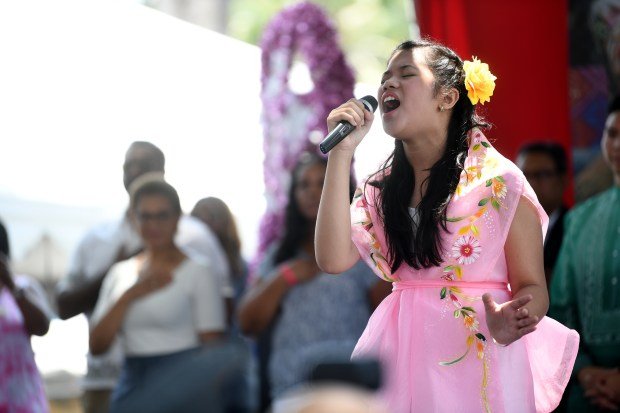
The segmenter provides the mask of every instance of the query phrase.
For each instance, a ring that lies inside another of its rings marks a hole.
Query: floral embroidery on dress
[[[491,173],[492,178],[487,178],[484,183],[486,196],[478,200],[476,212],[468,216],[454,217],[448,217],[447,221],[452,223],[465,222],[459,229],[448,256],[447,265],[443,269],[442,279],[448,281],[462,280],[465,272],[464,266],[472,264],[479,258],[484,249],[479,240],[480,232],[475,222],[489,212],[488,205],[498,212],[503,206],[503,202],[507,195],[508,190],[505,179],[500,175],[492,176],[492,173],[499,164],[498,160],[487,156],[487,150],[491,145],[484,140],[481,132],[477,131],[473,134],[470,150],[455,193],[456,197],[462,196],[470,190],[480,185],[483,177],[483,170]],[[440,290],[440,299],[444,300],[448,298],[454,308],[453,314],[455,318],[461,318],[468,333],[463,354],[451,360],[438,362],[443,366],[455,365],[466,357],[475,345],[476,357],[482,362],[482,370],[481,397],[485,411],[490,412],[490,407],[487,392],[489,366],[486,354],[487,338],[479,330],[480,323],[474,308],[463,303],[477,301],[481,298],[464,294],[462,290],[455,286],[446,286]]]
[[[487,349],[488,343],[487,338],[480,328],[481,323],[477,313],[472,304],[480,301],[481,297],[466,294],[459,286],[449,284],[454,281],[467,280],[467,267],[481,260],[486,247],[481,240],[480,218],[488,219],[505,208],[505,202],[508,195],[508,188],[505,179],[498,170],[501,163],[495,151],[487,151],[492,147],[479,130],[475,130],[470,134],[471,140],[469,150],[452,202],[474,191],[480,191],[482,195],[475,197],[472,214],[463,216],[447,216],[446,221],[456,226],[444,257],[444,265],[441,278],[448,283],[440,291],[440,300],[450,306],[454,318],[462,320],[465,331],[465,345],[461,353],[451,359],[438,361],[440,366],[451,366],[459,363],[471,353],[480,361],[482,376],[480,387],[481,402],[486,412],[490,412],[490,403],[488,399],[489,357]],[[363,229],[360,233],[369,251],[370,263],[381,277],[390,282],[398,282],[392,276],[391,270],[375,232],[368,203],[362,190],[358,188],[353,198],[354,207],[352,218],[352,224]],[[487,246],[487,251],[492,249]]]
[[[481,361],[483,370],[481,388],[481,398],[486,412],[490,412],[490,407],[487,394],[488,375],[489,369],[488,360],[485,356],[485,352],[487,344],[487,340],[484,334],[479,331],[479,322],[476,311],[472,307],[463,305],[460,301],[468,301],[473,302],[480,298],[464,294],[460,288],[453,286],[441,288],[440,297],[443,301],[448,296],[455,308],[453,314],[455,318],[462,318],[464,327],[468,329],[469,333],[466,339],[466,348],[463,354],[452,360],[438,362],[442,366],[450,366],[456,364],[465,358],[469,353],[472,347],[475,345],[477,358]],[[452,280],[444,275],[442,278],[448,280]]]
[[[353,217],[353,225],[357,225],[362,226],[365,230],[365,236],[369,238],[367,239],[370,249],[370,257],[375,267],[381,274],[383,279],[390,282],[394,282],[398,281],[391,277],[391,269],[385,257],[381,251],[380,243],[377,239],[370,214],[368,210],[368,205],[361,189],[359,187],[354,194],[353,201],[355,204],[357,212],[359,216]]]
[[[440,405],[452,410],[502,411],[510,397],[494,391],[508,382],[523,395],[521,405],[528,410],[543,410],[557,404],[568,381],[578,347],[579,335],[547,319],[542,319],[532,340],[523,340],[514,347],[501,349],[493,345],[484,317],[485,311],[480,295],[490,289],[499,301],[509,300],[511,295],[506,268],[504,244],[521,197],[529,198],[536,208],[544,229],[547,219],[532,190],[517,167],[495,150],[477,129],[470,132],[470,146],[462,168],[458,189],[447,202],[446,221],[447,230],[441,233],[441,266],[417,269],[405,264],[394,276],[386,269],[386,275],[397,279],[390,299],[384,301],[370,320],[353,353],[353,358],[379,357],[385,365],[390,385],[381,393],[392,412],[411,411],[411,399],[418,400],[421,406]],[[376,267],[389,257],[387,233],[376,204],[381,189],[367,182],[363,187],[365,200],[359,190],[351,207],[352,239],[362,258],[382,279],[382,272]],[[501,377],[503,363],[510,363],[515,373],[512,377]],[[369,255],[383,252],[379,259]],[[375,240],[380,243],[381,249],[377,250]],[[460,389],[457,395],[449,389]],[[369,226],[368,216],[375,226]],[[410,386],[414,376],[416,386]],[[427,379],[430,369],[432,380]]]
[[[458,263],[463,265],[467,265],[471,264],[476,261],[480,254],[482,249],[478,240],[469,234],[468,236],[463,236],[457,239],[452,248],[452,257],[457,259]]]

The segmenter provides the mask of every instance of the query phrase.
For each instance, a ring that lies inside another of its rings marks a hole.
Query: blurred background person
[[[214,197],[208,197],[199,200],[191,211],[191,215],[206,224],[213,232],[226,256],[230,273],[230,278],[234,291],[234,306],[238,303],[245,290],[248,273],[248,267],[246,262],[241,255],[241,242],[234,217],[229,208],[221,199]]]
[[[350,386],[341,384],[324,384],[315,387],[295,389],[287,393],[282,399],[275,403],[273,413],[383,413],[387,413],[387,411],[373,395],[371,392]]]
[[[233,314],[245,290],[248,276],[248,266],[241,254],[241,240],[237,228],[234,217],[226,203],[217,197],[207,197],[198,201],[192,210],[191,215],[205,223],[213,231],[226,255],[230,271],[230,278],[234,291],[234,298],[226,303],[233,306],[228,308],[228,314]],[[256,374],[257,367],[250,356],[250,349],[248,343],[241,337],[235,316],[229,322],[232,337],[238,344],[239,351],[243,351],[247,357],[248,363],[244,377],[241,377],[235,388],[237,395],[234,399],[237,411],[255,411],[257,407],[258,385]]]
[[[620,98],[616,97],[610,104],[601,142],[602,153],[614,176],[614,185],[606,191],[587,200],[568,213],[565,224],[565,235],[552,280],[550,316],[579,331],[581,337],[579,353],[574,367],[572,384],[568,396],[568,412],[590,412],[619,411],[620,405],[620,298]]]
[[[30,341],[30,335],[44,336],[49,328],[51,310],[47,303],[43,289],[33,278],[12,274],[9,264],[10,251],[8,234],[4,225],[0,221],[0,412],[36,413],[49,411],[48,403],[45,394],[42,380],[36,365]]]
[[[391,290],[391,285],[378,279],[370,269],[361,261],[340,276],[336,276],[322,272],[317,266],[314,256],[314,230],[327,163],[325,159],[315,154],[303,154],[293,171],[289,193],[283,234],[279,242],[269,250],[257,271],[258,279],[241,301],[238,313],[240,328],[247,335],[271,334],[269,358],[260,362],[267,365],[267,378],[271,396],[275,399],[285,391],[302,382],[312,366],[325,360],[348,360],[355,345],[372,311]],[[354,187],[351,181],[351,196]]]
[[[95,355],[107,352],[117,336],[121,339],[125,360],[120,380],[113,394],[110,412],[155,411],[206,411],[205,403],[217,403],[214,386],[208,379],[221,372],[206,369],[197,374],[196,370],[204,366],[196,362],[202,346],[222,339],[226,329],[224,301],[220,294],[217,276],[206,263],[181,251],[174,241],[181,212],[179,197],[175,189],[163,181],[145,175],[135,181],[132,187],[131,212],[144,246],[143,251],[134,257],[114,265],[106,276],[92,318],[93,326],[90,333],[90,350]],[[180,365],[186,368],[182,375],[173,373]],[[214,404],[211,411],[220,411]]]
[[[518,153],[516,164],[522,171],[535,192],[538,199],[549,217],[549,224],[544,243],[544,259],[545,275],[548,287],[550,286],[551,278],[563,238],[564,228],[564,217],[568,209],[563,200],[564,193],[568,185],[568,162],[564,146],[554,142],[532,142],[521,147]]]
[[[142,250],[142,240],[130,222],[129,207],[125,214],[117,221],[103,223],[91,229],[80,242],[74,254],[67,277],[59,284],[57,298],[58,312],[61,319],[67,319],[84,312],[89,317],[96,303],[104,277],[113,265],[134,256]],[[107,352],[96,357],[89,354],[87,358],[87,371],[83,383],[84,392],[82,401],[85,413],[107,413],[110,394],[118,379],[123,359],[122,352],[118,344],[113,344]],[[228,266],[225,256],[211,231],[203,224],[194,218],[181,214],[175,240],[177,246],[183,251],[201,255],[204,259],[209,261],[212,271],[218,275],[222,295],[227,298],[232,298],[232,290],[228,277]],[[149,172],[163,175],[165,168],[165,158],[163,152],[154,144],[144,141],[136,141],[131,144],[126,153],[123,168],[123,181],[126,191],[137,178]]]
[[[376,391],[382,386],[382,369],[379,361],[375,359],[348,361],[333,363],[321,363],[313,367],[304,383],[286,392],[273,406],[273,413],[330,413],[334,412],[343,413],[388,413],[385,408],[376,397]]]

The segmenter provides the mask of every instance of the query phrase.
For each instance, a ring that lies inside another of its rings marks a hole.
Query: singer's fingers
[[[535,331],[536,329],[536,325],[530,325],[530,326],[518,329],[518,334],[521,338],[522,337]]]
[[[536,325],[538,322],[538,317],[534,316],[519,320],[516,325],[520,328],[526,327],[532,325]]]
[[[528,317],[529,316],[529,312],[527,309],[527,308],[522,307],[516,310],[516,318],[519,319],[524,319]]]
[[[491,294],[487,293],[486,293],[482,295],[482,300],[485,306],[486,307],[490,309],[494,308],[495,307],[495,303]]]
[[[366,108],[363,103],[359,100],[352,98],[347,103],[352,110],[354,110],[357,115],[359,115],[359,125],[363,125],[365,117],[366,112],[367,112]]]
[[[352,98],[348,100],[347,103],[351,103],[360,108],[361,112],[359,113],[363,113],[363,112],[366,108],[362,102],[362,100],[354,98]]]
[[[355,104],[351,103],[340,107],[331,112],[328,119],[337,123],[342,121],[346,121],[355,126],[363,125],[364,121],[364,114],[362,110],[358,108]]]
[[[516,310],[522,307],[533,299],[533,296],[528,294],[522,297],[520,297],[511,301],[509,305],[510,305],[510,307]]]
[[[354,126],[362,125],[362,117],[354,111],[350,109],[346,110],[339,110],[339,112],[334,114],[334,119],[337,123],[345,121],[349,123]]]
[[[374,119],[374,113],[370,111],[366,110],[364,112],[364,124],[372,124],[372,123]]]
[[[363,121],[371,119],[372,121],[373,117],[373,112],[368,109],[361,99],[350,99],[346,104],[350,103],[353,105],[352,107],[360,116]]]

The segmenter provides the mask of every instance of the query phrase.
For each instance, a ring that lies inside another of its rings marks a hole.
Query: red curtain
[[[515,158],[518,148],[525,142],[543,139],[562,143],[569,153],[570,139],[568,83],[568,1],[562,0],[414,0],[417,18],[422,36],[428,36],[452,48],[465,60],[471,60],[472,54],[488,64],[492,72],[497,76],[495,91],[490,103],[484,104],[482,113],[494,126],[488,134],[502,154],[511,159]]]

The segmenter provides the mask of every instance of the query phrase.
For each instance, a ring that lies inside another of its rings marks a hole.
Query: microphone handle
[[[346,137],[355,127],[346,121],[341,121],[328,136],[320,143],[319,147],[322,153],[325,154],[328,152]]]

